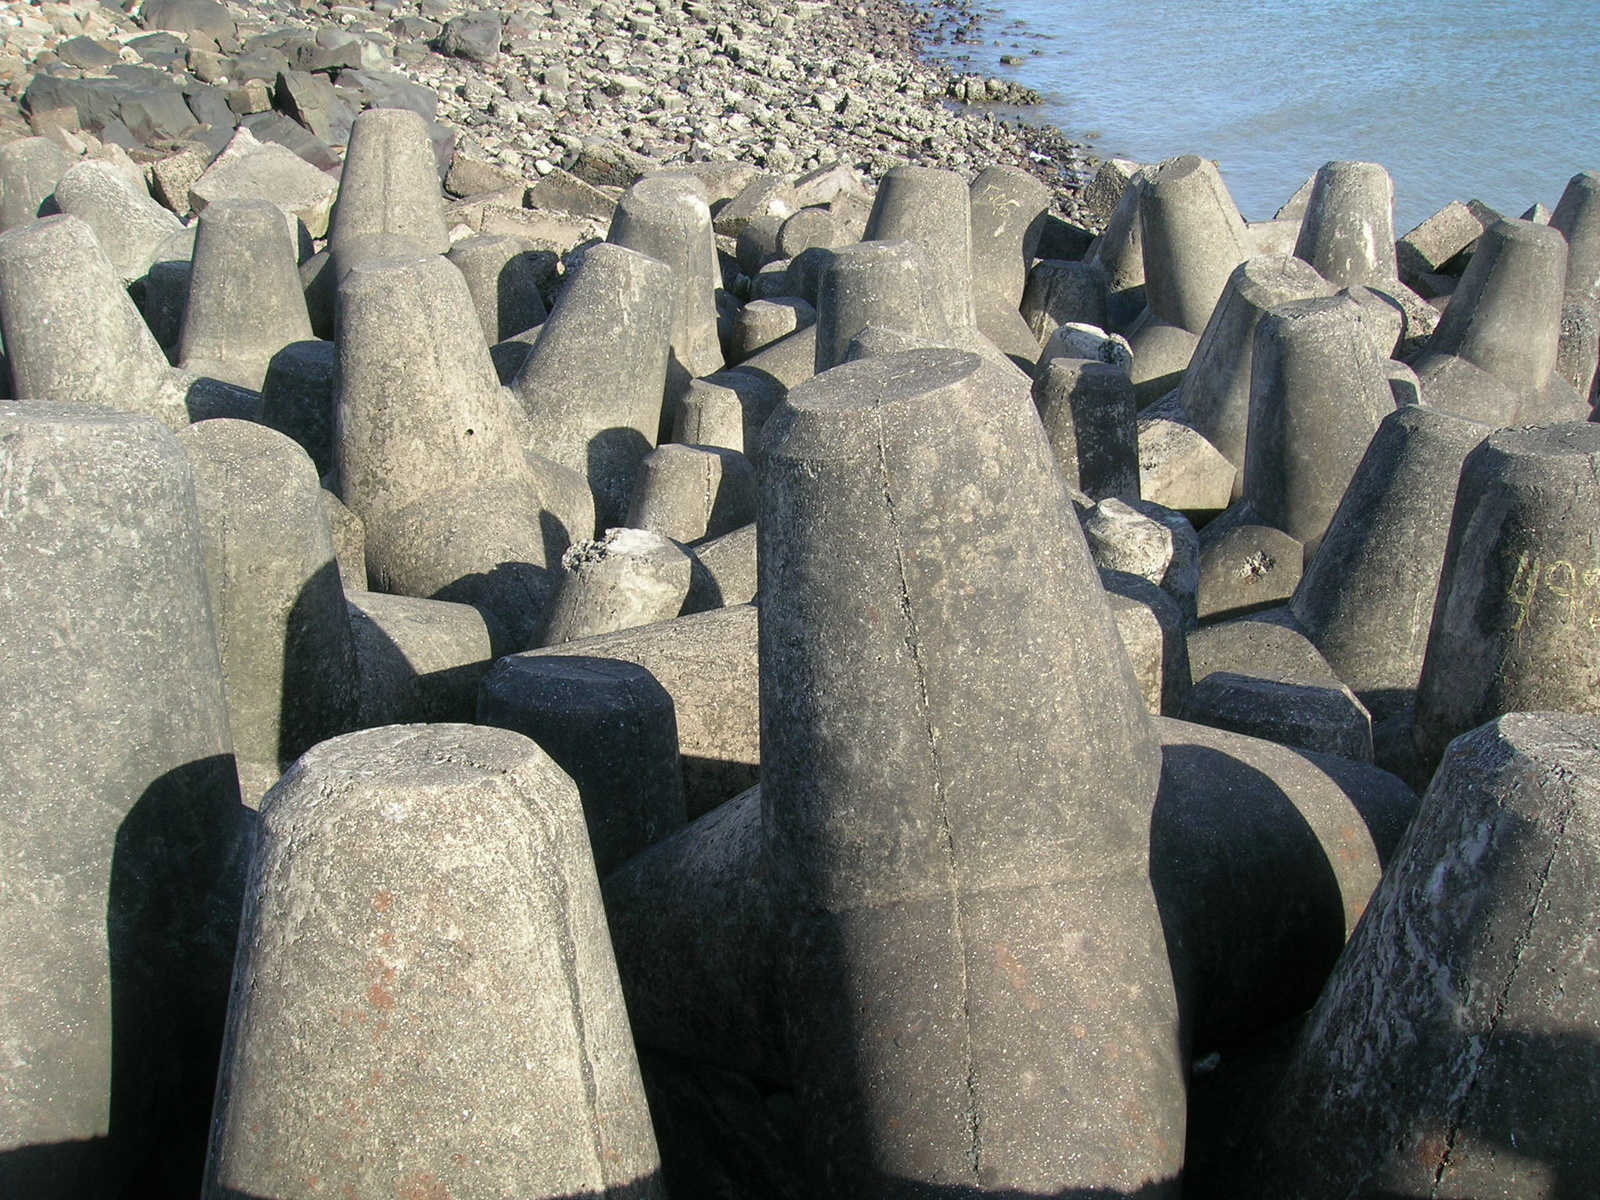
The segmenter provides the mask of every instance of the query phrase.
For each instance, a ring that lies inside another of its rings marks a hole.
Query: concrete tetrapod
[[[1317,996],[1417,809],[1417,796],[1395,777],[1368,765],[1176,720],[1160,719],[1163,771],[1149,834],[1149,864],[1182,1013],[1183,1044],[1190,1055],[1229,1045],[1305,1010]],[[603,885],[618,965],[638,1041],[768,1080],[786,1081],[789,1069],[783,1055],[782,994],[775,956],[780,923],[762,854],[763,822],[759,789],[729,802],[620,867]]]
[[[678,615],[691,588],[693,560],[686,550],[658,532],[620,526],[609,530],[602,539],[577,542],[565,553],[546,621],[534,646],[551,646],[666,620]]]
[[[187,301],[179,346],[179,362],[182,369],[260,391],[273,356],[292,343],[308,341],[313,335],[298,272],[294,240],[283,211],[265,200],[223,200],[209,205],[199,218]]]
[[[1114,364],[1071,358],[1051,359],[1034,384],[1034,394],[1044,428],[1067,482],[1096,500],[1112,497],[1135,500],[1139,499],[1139,464],[1134,393],[1128,374]]]
[[[530,448],[585,477],[594,496],[596,523],[602,530],[624,522],[638,464],[657,443],[673,323],[675,281],[671,269],[660,261],[619,246],[601,244],[587,250],[542,327],[538,342],[511,385],[531,425]],[[575,538],[593,531],[571,530]]]
[[[653,531],[686,545],[722,535],[755,520],[755,471],[741,452],[721,447],[669,443],[651,452],[643,460],[628,511],[627,528]]]
[[[818,374],[845,361],[851,342],[869,326],[890,330],[915,338],[941,342],[951,333],[944,312],[934,293],[935,284],[928,252],[920,245],[906,240],[864,241],[832,252],[819,281],[815,329],[815,369]]]
[[[355,648],[320,486],[309,456],[285,436],[255,423],[227,419],[198,422],[177,434],[193,473],[215,623],[243,799],[252,808],[290,763],[312,745],[356,727],[358,698]]]
[[[724,361],[717,334],[715,290],[720,284],[715,241],[704,185],[689,175],[676,174],[646,177],[633,184],[619,199],[606,240],[663,262],[672,270],[674,296],[669,385],[680,391],[687,379],[711,374],[721,369]]]
[[[1265,1200],[1325,1200],[1419,1195],[1543,1200],[1591,1194],[1600,1170],[1600,1144],[1593,1136],[1593,1116],[1600,1099],[1600,992],[1595,983],[1596,872],[1600,861],[1600,720],[1562,713],[1516,713],[1477,729],[1453,742],[1410,829],[1323,993],[1235,1177],[1235,1194]]]
[[[43,1200],[113,1200],[142,1165],[169,1195],[196,1192],[226,1000],[226,966],[234,942],[245,836],[189,468],[172,434],[150,418],[91,407],[0,401],[3,491],[0,549],[6,579],[0,598],[0,743],[5,746],[0,788],[0,1035],[7,1063],[0,1075],[0,1194]]]
[[[1255,332],[1263,316],[1272,308],[1285,303],[1332,295],[1335,288],[1304,262],[1288,256],[1258,256],[1239,265],[1232,273],[1200,339],[1177,393],[1177,399],[1193,427],[1235,467],[1235,499],[1242,494]]]
[[[107,162],[88,160],[76,163],[60,178],[54,195],[59,212],[81,219],[90,229],[124,284],[131,283],[145,275],[166,242],[185,233],[182,222]]]
[[[1020,309],[1030,266],[1036,255],[1051,197],[1049,190],[1038,178],[1019,168],[996,164],[979,172],[969,186],[971,222],[971,259],[974,292],[990,292],[1015,311]]]
[[[905,240],[921,247],[926,251],[932,300],[950,329],[972,328],[976,320],[973,299],[972,236],[969,187],[958,173],[934,168],[897,165],[881,177],[863,241]]]
[[[507,731],[447,724],[386,727],[338,737],[307,752],[267,797],[249,881],[217,1097],[205,1198],[299,1195],[315,1186],[361,1200],[410,1195],[480,1199],[659,1198],[658,1161],[611,951],[576,787],[532,741]]]
[[[403,109],[370,108],[360,113],[352,124],[338,195],[329,228],[328,244],[339,278],[363,257],[446,253],[451,246],[427,122],[419,114]]]
[[[973,354],[935,349],[872,358],[841,366],[794,390],[769,422],[760,516],[762,772],[767,859],[784,921],[780,942],[789,1056],[814,1171],[823,1194],[839,1197],[940,1197],[1008,1189],[1030,1194],[1097,1188],[1173,1195],[1183,1149],[1183,1083],[1170,974],[1145,862],[1160,750],[1028,391]],[[1052,563],[1052,571],[1024,580],[1008,564],[1018,560]]]
[[[1380,423],[1394,408],[1394,400],[1377,355],[1361,328],[1358,305],[1344,297],[1325,297],[1279,305],[1262,317],[1255,333],[1242,493],[1259,517],[1302,543],[1310,561]]]
[[[1140,166],[1128,179],[1102,234],[1091,247],[1085,259],[1090,269],[1099,273],[1103,281],[1107,328],[1125,333],[1145,309],[1146,299],[1140,201],[1154,167]]]
[[[1380,723],[1410,706],[1420,676],[1450,528],[1449,514],[1464,459],[1490,431],[1488,427],[1436,409],[1407,405],[1384,418],[1350,482],[1318,550],[1295,589],[1288,608],[1339,678],[1353,689]]]
[[[1322,278],[1339,287],[1362,285],[1393,288],[1398,281],[1393,220],[1394,188],[1387,171],[1377,163],[1334,161],[1317,170],[1294,250],[1295,257],[1313,266]]]
[[[1425,766],[1436,764],[1452,738],[1508,712],[1551,710],[1594,713],[1600,708],[1594,681],[1600,676],[1600,562],[1593,535],[1600,518],[1600,424],[1575,423],[1537,428],[1496,431],[1466,457],[1461,473],[1427,648],[1419,680],[1413,736]]]
[[[365,525],[368,572],[375,590],[478,604],[490,609],[524,644],[542,618],[551,585],[545,529],[547,489],[524,452],[526,430],[514,403],[498,382],[463,276],[446,258],[430,256],[405,259],[365,258],[344,275],[339,289],[339,370],[337,466],[340,496]]]
[[[0,148],[0,233],[55,211],[54,205],[45,206],[54,193],[58,182],[70,164],[64,152],[52,141],[43,137],[19,138]]]
[[[1164,162],[1150,172],[1140,187],[1138,203],[1145,292],[1149,314],[1129,335],[1135,356],[1134,380],[1142,403],[1148,403],[1172,388],[1189,362],[1234,269],[1249,256],[1245,226],[1214,163],[1189,154]]]
[[[1518,220],[1502,220],[1485,230],[1425,352],[1413,362],[1427,403],[1497,427],[1583,420],[1590,414],[1587,402],[1556,372],[1567,266],[1567,242],[1558,229]]]
[[[533,267],[520,240],[502,235],[478,235],[463,239],[452,246],[447,257],[461,270],[470,290],[486,340],[492,344],[524,332],[542,322],[547,315]]]
[[[1584,399],[1592,399],[1599,357],[1593,343],[1595,326],[1600,323],[1600,172],[1586,171],[1571,178],[1549,222],[1566,237],[1568,244],[1567,271],[1558,369]]]
[[[20,226],[0,236],[0,317],[15,390],[24,396],[100,406],[153,416],[173,428],[183,428],[190,420],[183,377],[173,371],[89,227],[73,216],[55,216]]]
[[[478,695],[477,723],[515,731],[534,740],[577,784],[597,873],[603,879],[622,862],[685,826],[685,812],[676,723],[671,697],[644,667],[622,661],[574,656],[512,656],[501,658],[483,682]]]

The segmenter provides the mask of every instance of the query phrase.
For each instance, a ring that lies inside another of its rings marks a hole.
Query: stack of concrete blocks
[[[1579,811],[1593,781],[1598,433],[1586,422],[1597,362],[1595,175],[1577,175],[1546,226],[1459,205],[1395,242],[1389,176],[1373,163],[1328,163],[1272,222],[1245,223],[1210,162],[1108,163],[1092,191],[1107,227],[1081,260],[1041,259],[1049,193],[1024,172],[893,169],[869,199],[849,173],[660,172],[613,191],[609,238],[568,255],[555,288],[515,238],[450,236],[425,120],[396,109],[356,118],[340,185],[297,177],[244,131],[202,176],[143,181],[115,156],[74,164],[43,138],[0,149],[0,320],[16,401],[5,404],[1,504],[8,784],[0,793],[0,1047],[0,1191],[30,1196],[243,1195],[743,1196],[716,1163],[749,1154],[771,1196],[1373,1194],[1447,1181],[1462,1194],[1587,1194],[1598,1170],[1561,1115],[1595,1099],[1581,1027],[1599,1000],[1584,959],[1594,861]],[[1332,1088],[1393,1059],[1367,1050],[1404,1016],[1405,1087]],[[1424,1014],[1423,975],[1465,1014],[1441,1034]]]

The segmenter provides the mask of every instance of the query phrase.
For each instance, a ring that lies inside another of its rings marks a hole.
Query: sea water
[[[983,3],[982,43],[934,48],[940,57],[971,56],[955,67],[1025,82],[1047,98],[1027,119],[1054,124],[1072,139],[1090,141],[1099,154],[1152,162],[1189,152],[1217,160],[1242,213],[1252,221],[1269,217],[1319,165],[1335,158],[1383,163],[1395,181],[1397,231],[1409,229],[1452,199],[1476,199],[1515,217],[1537,201],[1553,208],[1568,178],[1582,169],[1600,169],[1600,4],[1593,0],[1014,0]],[[1000,55],[1023,55],[1021,66],[1000,65]]]

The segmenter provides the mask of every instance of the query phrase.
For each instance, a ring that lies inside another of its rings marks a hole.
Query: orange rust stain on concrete
[[[398,1200],[453,1200],[451,1193],[445,1185],[429,1172],[418,1172],[399,1181],[396,1195]]]
[[[1021,992],[1024,1007],[1031,1011],[1039,1011],[1042,1001],[1028,988],[1025,966],[1009,949],[1003,941],[996,941],[993,946],[995,961],[1007,980],[1016,991]]]
[[[387,890],[380,890],[374,898],[372,904],[375,911],[380,914],[388,913],[392,908],[395,898],[393,894]]]
[[[374,983],[367,989],[367,999],[373,1007],[385,1012],[392,1011],[396,1008],[396,1000],[391,992],[379,983]]]

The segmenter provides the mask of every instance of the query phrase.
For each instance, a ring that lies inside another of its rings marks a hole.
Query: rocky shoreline
[[[0,5],[0,81],[17,110],[0,120],[0,140],[43,132],[86,154],[113,143],[145,167],[178,153],[216,157],[241,123],[260,140],[281,142],[318,168],[336,171],[351,119],[365,106],[408,107],[434,121],[443,172],[454,155],[530,183],[562,167],[597,185],[624,185],[645,171],[702,162],[737,161],[790,177],[838,162],[872,179],[905,163],[971,172],[994,163],[1020,166],[1050,185],[1059,214],[1086,224],[1076,200],[1094,165],[1087,148],[1015,117],[1036,95],[1008,81],[961,75],[922,54],[929,40],[971,39],[980,20],[964,2],[917,6],[897,0],[733,0],[713,6],[696,0],[510,0],[486,9],[448,0],[293,3],[288,0],[146,0],[123,8],[88,0]]]

